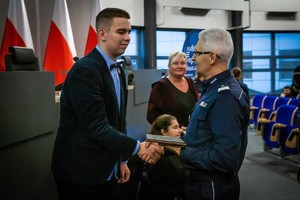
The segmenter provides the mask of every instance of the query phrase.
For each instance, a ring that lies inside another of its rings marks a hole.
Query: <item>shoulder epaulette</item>
[[[219,88],[218,89],[218,93],[219,93],[223,91],[230,91],[230,87],[227,85],[223,85]]]

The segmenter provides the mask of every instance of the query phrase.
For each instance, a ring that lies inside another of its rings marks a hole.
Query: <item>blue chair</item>
[[[261,108],[259,109],[258,118],[268,118],[272,111],[276,110],[276,103],[279,98],[280,97],[274,96],[266,96],[266,97]]]
[[[291,99],[288,103],[288,105],[293,105],[298,107],[299,103],[299,99],[295,98],[291,98]]]
[[[268,119],[270,115],[276,108],[275,109],[276,101],[280,98],[276,96],[266,96],[266,97],[261,108],[260,108],[258,112],[257,121],[253,121],[255,122],[253,123],[257,125],[257,131],[258,135],[261,135],[261,124],[260,122],[265,119]]]
[[[270,120],[266,123],[264,124],[262,133],[262,137],[264,141],[264,150],[269,150],[273,148],[279,148],[281,144],[285,137],[286,139],[286,132],[290,132],[292,129],[297,128],[296,123],[296,117],[298,108],[296,106],[290,105],[283,105],[278,108],[275,122]]]
[[[288,103],[291,99],[292,98],[286,97],[280,97],[276,99],[275,102],[273,110],[269,116],[268,118],[259,118],[258,120],[257,131],[257,135],[261,135],[262,133],[261,134],[262,128],[260,127],[262,127],[264,123],[269,123],[269,121],[275,121],[276,119],[276,114],[279,107],[283,105],[287,105]]]
[[[287,154],[297,155],[299,152],[299,133],[297,116],[298,112],[298,107],[296,107],[296,111],[294,112],[292,117],[291,120],[290,126],[287,126],[285,131],[280,133],[280,142],[279,140],[280,146],[280,153],[283,157],[284,156]]]
[[[275,121],[276,113],[278,109],[281,105],[287,105],[288,103],[291,99],[292,98],[286,97],[281,97],[277,99],[275,103],[275,110],[270,114],[269,119],[270,120]]]
[[[250,106],[250,115],[249,124],[254,124],[255,126],[257,125],[256,121],[257,123],[257,118],[259,110],[263,105],[264,101],[267,96],[266,95],[258,94],[253,97],[252,106]]]
[[[284,132],[287,134],[281,134],[280,137],[280,154],[283,155],[289,154],[294,155],[300,154],[299,153],[299,130],[300,129],[291,127],[288,129],[291,129]]]

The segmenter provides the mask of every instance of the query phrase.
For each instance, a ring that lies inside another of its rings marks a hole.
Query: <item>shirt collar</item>
[[[204,80],[203,82],[203,86],[206,88],[210,87],[210,86],[215,84],[219,82],[225,78],[231,75],[231,73],[229,69],[226,70],[212,77],[207,80]]]
[[[103,50],[97,45],[96,48],[103,57],[105,61],[107,64],[109,70],[110,70],[110,66],[115,63],[117,62],[113,60],[106,54],[105,54]]]

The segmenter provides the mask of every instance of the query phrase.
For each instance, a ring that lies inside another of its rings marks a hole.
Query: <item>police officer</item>
[[[196,66],[196,71],[202,74],[205,78],[202,94],[191,115],[189,124],[187,128],[185,139],[187,147],[181,149],[170,147],[179,154],[184,166],[185,172],[185,198],[190,200],[193,199],[213,199],[232,200],[239,199],[240,187],[238,176],[238,171],[243,161],[247,144],[247,131],[249,116],[249,106],[248,99],[237,81],[231,74],[228,65],[233,54],[233,44],[231,36],[227,31],[221,29],[214,28],[203,30],[199,35],[199,39],[194,51],[193,60]]]

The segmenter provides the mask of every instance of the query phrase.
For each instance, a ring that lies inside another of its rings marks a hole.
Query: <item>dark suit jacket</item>
[[[126,122],[127,88],[125,78],[124,70],[120,68],[121,96],[121,111],[119,112],[117,100],[113,82],[107,65],[102,55],[95,48],[85,57],[76,62],[68,74],[62,90],[61,99],[60,123],[54,147],[52,165],[52,170],[55,177],[68,182],[86,185],[93,185],[100,184],[106,181],[117,161],[129,158],[135,149],[137,142],[131,138],[126,136]]]

